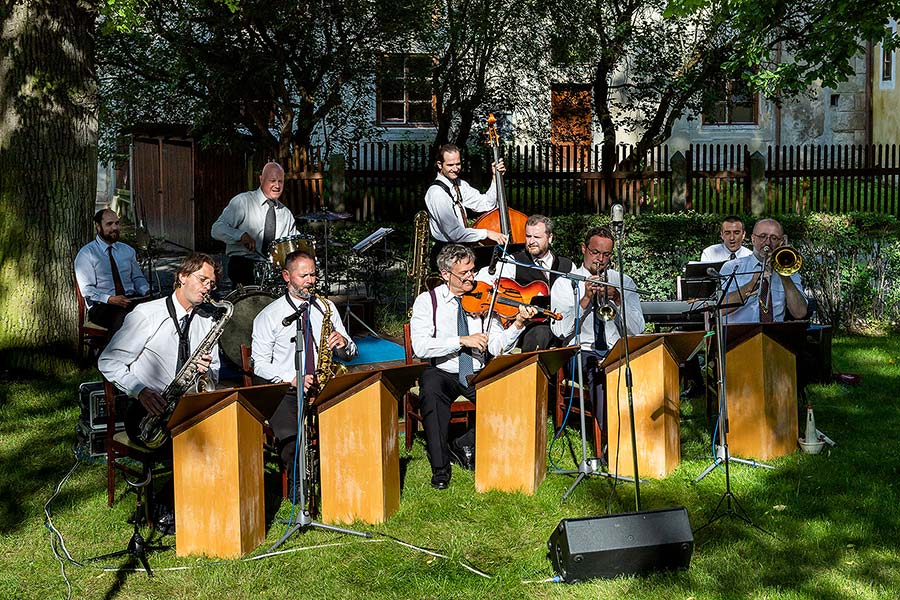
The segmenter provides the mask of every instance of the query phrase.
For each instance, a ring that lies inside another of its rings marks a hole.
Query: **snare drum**
[[[286,256],[292,252],[299,250],[306,252],[315,259],[315,239],[311,236],[300,234],[279,238],[270,243],[269,250],[270,260],[275,270],[279,272],[284,268]]]
[[[257,286],[239,287],[224,298],[233,304],[234,309],[230,321],[224,329],[219,340],[219,346],[224,356],[237,366],[241,366],[242,362],[240,346],[243,344],[249,347],[252,343],[252,337],[253,321],[258,314],[262,310],[277,298],[278,294]]]

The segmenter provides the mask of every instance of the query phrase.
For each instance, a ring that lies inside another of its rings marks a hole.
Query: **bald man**
[[[234,284],[251,285],[255,283],[255,268],[258,263],[266,261],[268,257],[268,246],[275,239],[297,234],[294,216],[279,200],[284,188],[284,170],[277,162],[269,162],[263,169],[259,179],[261,185],[258,189],[239,194],[232,198],[212,227],[211,233],[212,237],[225,243],[228,260],[228,277]]]

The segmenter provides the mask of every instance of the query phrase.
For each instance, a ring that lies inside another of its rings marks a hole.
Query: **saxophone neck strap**
[[[186,314],[187,318],[183,330],[176,313],[175,307],[171,295],[166,297],[166,305],[168,313],[173,322],[180,341],[184,341],[188,339],[189,328],[196,311],[191,312]]]

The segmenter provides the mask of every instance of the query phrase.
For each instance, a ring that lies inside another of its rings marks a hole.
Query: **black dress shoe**
[[[451,460],[455,462],[465,469],[471,471],[475,469],[475,448],[472,446],[463,446],[455,443],[451,443],[449,449]]]
[[[451,472],[449,468],[445,469],[437,469],[433,471],[431,482],[432,487],[439,490],[443,490],[448,488],[451,476]]]

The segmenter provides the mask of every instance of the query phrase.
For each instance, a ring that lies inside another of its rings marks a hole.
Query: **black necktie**
[[[125,296],[125,291],[119,271],[113,255],[113,250],[112,246],[108,246],[107,250],[109,259],[111,272],[114,284],[115,291],[115,295],[121,296]]]
[[[593,310],[592,314],[594,335],[594,349],[601,352],[604,352],[608,350],[608,345],[605,330],[605,321],[599,317],[596,310],[598,302],[597,297],[594,295],[592,306]]]
[[[770,278],[764,275],[763,273],[760,287],[758,303],[759,307],[759,321],[762,323],[769,323],[773,322],[773,317],[771,303],[771,291]]]
[[[733,260],[737,257],[736,256],[735,252],[731,252],[729,260]]]
[[[178,359],[176,369],[176,373],[180,371],[183,366],[190,358],[190,342],[188,333],[190,324],[190,315],[185,314],[180,321],[179,334],[179,338]]]
[[[261,253],[268,252],[269,245],[275,240],[276,228],[275,201],[267,198],[266,203],[268,206],[264,228]]]

